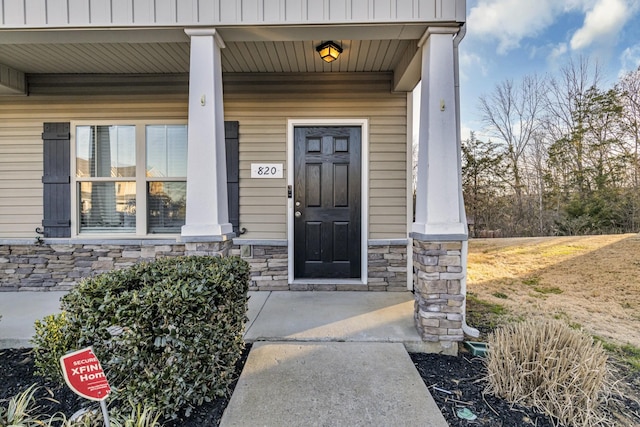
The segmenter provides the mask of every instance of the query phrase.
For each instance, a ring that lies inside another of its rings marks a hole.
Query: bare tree
[[[550,79],[545,99],[545,109],[546,113],[544,121],[545,131],[552,141],[563,146],[557,148],[563,152],[565,158],[573,163],[571,176],[575,181],[580,192],[585,191],[584,162],[584,149],[585,111],[587,100],[587,93],[590,88],[598,87],[600,80],[600,72],[596,63],[593,67],[588,58],[581,57],[577,62],[570,60],[567,66],[562,68],[559,76]],[[561,183],[565,186],[569,183]]]
[[[632,206],[632,229],[636,230],[638,226],[636,219],[638,215],[638,194],[640,190],[640,159],[639,155],[640,141],[640,66],[636,71],[630,72],[623,76],[618,83],[618,89],[622,106],[622,125],[626,134],[626,138],[630,145],[630,152],[633,166],[632,175],[633,197],[631,198]]]
[[[548,152],[548,141],[545,140],[545,135],[539,131],[532,138],[524,155],[524,162],[527,172],[527,177],[529,184],[529,193],[532,197],[532,211],[535,210],[537,218],[531,218],[532,227],[534,226],[533,219],[537,219],[535,226],[535,233],[539,235],[545,235],[547,231],[548,226],[545,220],[545,197],[546,189],[545,180]]]
[[[516,226],[522,221],[524,213],[523,194],[522,158],[527,146],[533,138],[539,128],[542,111],[545,82],[536,75],[524,77],[520,83],[516,84],[511,80],[506,80],[496,86],[491,94],[480,96],[480,104],[481,116],[489,134],[504,143],[505,156],[509,166],[511,178],[508,184],[512,187],[515,194],[515,210],[513,220]]]

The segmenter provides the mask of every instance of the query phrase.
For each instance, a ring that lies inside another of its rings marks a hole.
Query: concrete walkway
[[[62,292],[0,292],[0,337],[0,349],[5,348],[9,348],[32,347],[30,340],[35,333],[34,322],[48,315],[60,312],[60,298],[66,293]]]
[[[345,292],[251,292],[245,340],[254,344],[222,420],[221,426],[424,426],[443,427],[447,424],[407,354],[407,348],[412,351],[421,350],[421,341],[413,324],[413,295],[407,293]],[[59,299],[64,294],[56,292],[2,292],[0,296],[0,348],[30,346],[34,320],[59,311]]]

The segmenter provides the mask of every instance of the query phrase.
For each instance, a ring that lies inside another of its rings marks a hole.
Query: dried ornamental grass
[[[560,425],[587,426],[601,425],[606,421],[598,411],[599,405],[608,395],[608,381],[607,356],[600,343],[580,331],[573,330],[563,323],[551,320],[529,320],[524,322],[508,325],[498,329],[489,337],[488,342],[490,350],[486,361],[488,372],[488,384],[486,392],[502,397],[512,402],[535,408],[555,418]]]

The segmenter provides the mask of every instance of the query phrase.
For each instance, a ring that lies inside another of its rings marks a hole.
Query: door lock
[[[295,204],[296,207],[298,207],[302,204],[298,201],[296,201]]]

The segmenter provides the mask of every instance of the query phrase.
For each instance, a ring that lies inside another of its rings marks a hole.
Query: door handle
[[[295,215],[296,218],[300,218],[302,215],[303,214],[299,211],[296,211],[294,215]]]

